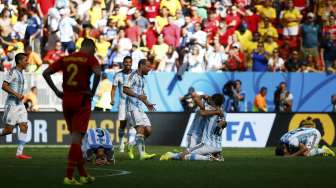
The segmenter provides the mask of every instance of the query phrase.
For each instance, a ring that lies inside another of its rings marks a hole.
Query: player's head
[[[27,55],[24,53],[19,53],[15,56],[15,60],[16,66],[22,69],[25,69],[26,68],[28,64],[27,59],[28,61]]]
[[[86,52],[87,53],[91,55],[94,55],[96,51],[96,46],[93,40],[88,38],[85,38],[82,42],[80,51]]]
[[[98,148],[96,151],[96,156],[95,163],[98,165],[103,165],[107,163],[107,160],[104,148]]]
[[[275,151],[275,155],[278,156],[284,156],[285,154],[286,146],[284,144],[280,144],[276,147]]]
[[[225,99],[223,95],[219,93],[217,93],[211,96],[211,101],[212,101],[214,105],[219,107],[222,106],[223,102],[224,104]]]
[[[147,75],[148,73],[151,69],[150,62],[146,59],[141,59],[138,64],[138,70],[140,70],[142,74],[143,75]]]
[[[131,56],[127,56],[125,57],[124,57],[123,61],[123,65],[124,69],[128,71],[129,70],[131,70],[132,66],[132,57]]]

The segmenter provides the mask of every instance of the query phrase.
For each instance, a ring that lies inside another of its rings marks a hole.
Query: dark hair
[[[260,90],[260,92],[263,91],[267,91],[267,89],[264,85]]]
[[[129,59],[132,61],[132,57],[130,56],[125,56],[123,60],[123,62],[124,62]]]
[[[81,46],[82,47],[89,47],[94,46],[95,48],[95,43],[92,39],[86,38],[82,41]]]
[[[102,80],[107,79],[107,75],[104,71],[104,73],[102,73]]]
[[[145,65],[146,65],[147,61],[147,59],[141,59],[138,63],[138,67]]]
[[[35,86],[31,87],[31,91],[35,90],[33,89],[38,89],[36,88],[38,87]]]
[[[216,106],[221,106],[225,101],[225,99],[223,95],[219,93],[217,93],[213,95],[212,94],[211,98],[214,102]]]
[[[28,56],[24,53],[18,53],[15,57],[15,63],[18,64],[19,64],[21,60],[25,57],[26,57]]]
[[[284,156],[284,147],[286,147],[282,144],[280,144],[276,147],[275,151],[275,155],[278,156]]]
[[[235,82],[239,82],[240,84],[241,85],[242,85],[242,81],[238,79],[236,80],[235,81]]]

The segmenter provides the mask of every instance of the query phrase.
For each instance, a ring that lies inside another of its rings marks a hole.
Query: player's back
[[[97,148],[102,147],[106,149],[111,149],[112,147],[112,143],[109,132],[105,129],[97,128],[96,129],[90,128],[89,130],[88,128],[87,134],[86,134],[84,143],[86,146],[86,148]]]
[[[124,86],[129,88],[133,90],[134,93],[138,95],[142,95],[143,94],[144,86],[145,80],[144,82],[144,77],[139,75],[137,71],[138,70],[134,71],[130,74],[127,82]],[[128,112],[136,110],[137,111],[143,111],[142,107],[142,103],[138,98],[134,97],[127,96],[126,98],[126,102],[127,108],[126,108]]]
[[[24,89],[24,77],[22,72],[20,71],[15,67],[13,68],[12,68],[8,74],[6,74],[4,81],[8,83],[10,88],[16,92],[22,95],[23,95]],[[6,101],[6,104],[16,105],[22,102],[15,97],[15,96],[8,93]]]
[[[123,87],[126,83],[127,84],[129,77],[132,72],[128,73],[125,73],[122,69],[122,71],[117,72],[114,77],[113,80],[113,85],[118,87],[119,95],[122,100],[125,100],[126,99],[126,95],[127,94],[123,93]]]
[[[291,131],[287,133],[280,138],[280,140],[282,143],[298,147],[299,143],[305,144],[306,142],[309,138],[318,134],[320,134],[318,130],[314,128],[306,128],[302,127]]]
[[[203,137],[202,142],[207,145],[209,145],[216,148],[221,149],[222,135],[223,127],[222,129],[219,125],[218,127],[219,117],[220,116],[215,115],[210,117],[207,125],[205,125],[203,133]]]

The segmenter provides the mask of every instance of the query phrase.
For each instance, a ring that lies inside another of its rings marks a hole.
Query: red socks
[[[87,176],[86,169],[85,171],[84,164],[83,155],[82,153],[80,144],[71,144],[68,157],[68,164],[67,168],[66,175],[68,178],[72,179],[74,171],[74,168],[77,167],[79,171],[80,176]]]

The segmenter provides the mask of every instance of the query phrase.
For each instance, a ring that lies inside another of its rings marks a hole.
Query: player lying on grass
[[[197,108],[195,112],[195,116],[193,121],[188,131],[187,136],[187,148],[192,148],[201,143],[202,139],[203,132],[205,125],[208,121],[208,117],[206,116],[202,116],[201,114],[202,110],[208,110],[212,108],[210,104],[209,106],[209,101],[210,97],[206,95],[199,95],[195,92],[194,91],[191,95],[193,100],[196,104]]]
[[[335,156],[335,153],[325,145],[321,148],[318,148],[318,145],[321,139],[321,135],[319,131],[314,128],[310,128],[303,127],[296,129],[285,134],[280,138],[280,143],[277,147],[274,153],[278,156],[322,156],[320,155],[327,156]]]
[[[110,162],[115,161],[114,154],[114,150],[110,135],[110,134],[107,129],[95,128],[97,129],[89,128],[84,138],[82,148],[84,159],[97,165],[101,165],[110,164]]]
[[[221,161],[221,154],[222,148],[221,144],[222,140],[222,131],[226,126],[226,122],[221,107],[224,102],[224,97],[220,94],[215,94],[207,99],[210,106],[208,110],[202,109],[200,110],[200,114],[205,120],[205,124],[202,138],[201,143],[180,153],[176,153],[168,152],[161,156],[160,160],[216,160]]]

